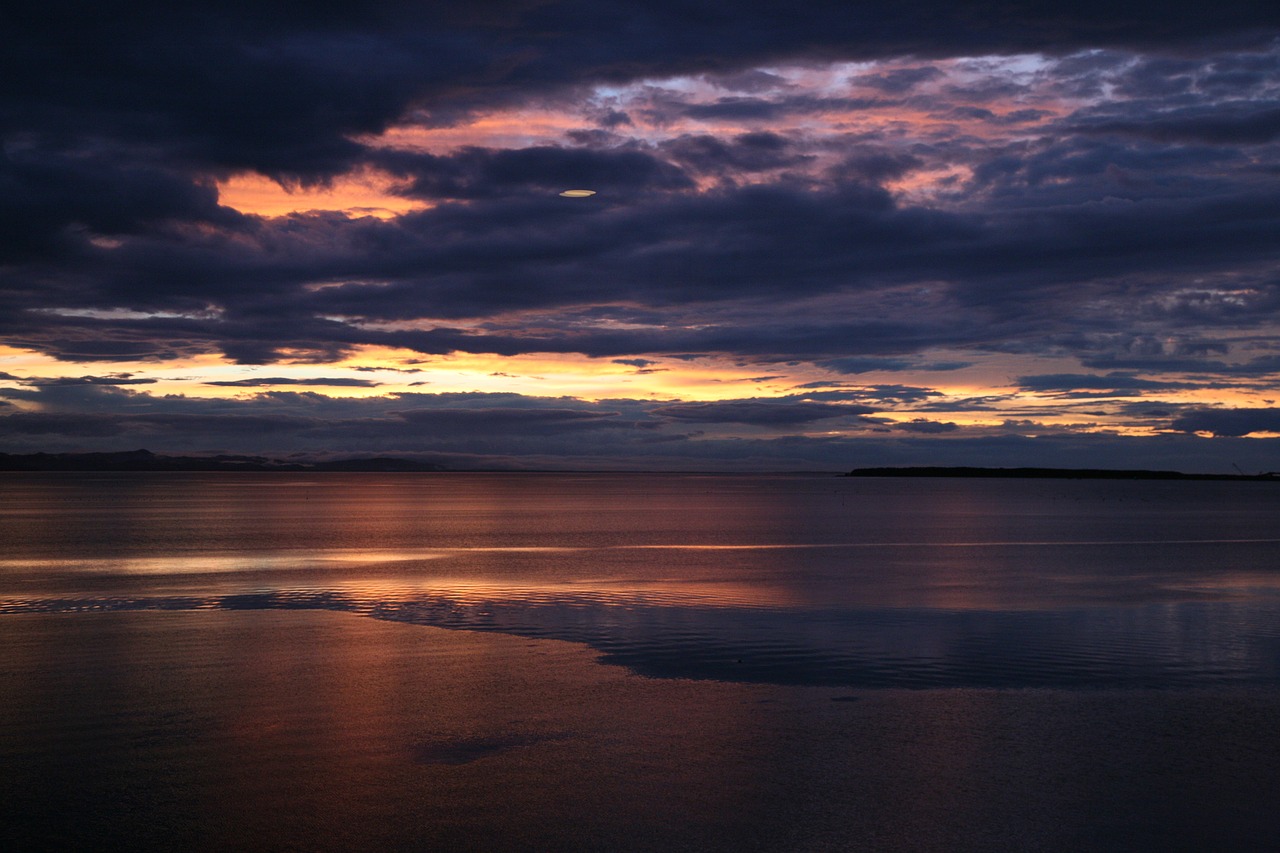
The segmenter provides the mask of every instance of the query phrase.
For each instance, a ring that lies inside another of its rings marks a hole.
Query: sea
[[[1065,480],[601,473],[216,473],[0,473],[0,847],[6,850],[1280,850],[1280,483],[1239,481]]]

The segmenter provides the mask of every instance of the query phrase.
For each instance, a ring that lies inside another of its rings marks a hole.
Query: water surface
[[[809,476],[289,474],[58,475],[0,475],[0,850],[22,850],[940,851],[1280,850],[1280,726],[1280,488],[1272,483],[847,479]]]
[[[1158,687],[1277,682],[1280,672],[1280,492],[1272,483],[917,479],[655,475],[188,474],[180,475],[10,475],[3,483],[0,536],[14,544],[0,562],[0,611],[13,613],[151,609],[327,609],[404,622],[587,643],[612,662],[648,675],[775,683],[895,687],[983,686]]]

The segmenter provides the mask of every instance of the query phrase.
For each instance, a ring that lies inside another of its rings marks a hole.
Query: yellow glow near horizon
[[[803,398],[810,390],[816,400],[833,400],[822,392],[849,390],[856,404],[862,388],[877,417],[893,425],[919,419],[954,423],[963,428],[956,436],[987,430],[1014,431],[1029,435],[1061,431],[1151,436],[1167,430],[1167,425],[1133,413],[1125,414],[1123,406],[1142,403],[1231,408],[1268,407],[1273,402],[1255,387],[1167,390],[1154,397],[1141,395],[1069,397],[1053,392],[1017,390],[1012,376],[1022,372],[1051,372],[1057,368],[1052,359],[1029,364],[992,356],[968,356],[972,366],[952,371],[881,371],[852,375],[837,375],[811,363],[757,364],[715,355],[681,359],[658,355],[636,356],[641,365],[620,363],[628,359],[592,358],[579,354],[531,354],[511,356],[459,353],[426,356],[413,350],[361,345],[346,358],[326,365],[300,361],[258,365],[236,364],[213,352],[168,362],[65,362],[37,352],[0,346],[0,371],[16,378],[0,381],[0,386],[23,387],[24,380],[84,376],[110,377],[124,374],[151,382],[113,386],[121,393],[249,400],[267,392],[313,393],[333,398],[379,398],[408,394],[503,393],[604,403],[612,399],[706,402],[751,398]],[[932,389],[929,411],[918,409],[912,401],[892,402],[894,385]],[[814,435],[865,434],[863,427],[828,429],[818,422],[810,432]],[[9,412],[41,409],[35,401],[16,398]],[[264,384],[214,385],[209,383],[277,378],[284,381]],[[958,360],[962,353],[928,352],[929,361]],[[891,390],[885,402],[877,402],[877,385]],[[370,386],[342,385],[351,379],[369,380]],[[975,410],[967,400],[984,398],[983,406]]]
[[[680,360],[658,356],[646,359],[655,363],[642,367],[617,363],[611,358],[593,358],[578,354],[533,354],[510,356],[459,353],[425,358],[413,351],[364,346],[352,357],[331,367],[361,368],[363,374],[387,383],[382,391],[451,392],[475,391],[517,393],[538,396],[569,396],[592,401],[611,398],[668,399],[711,401],[753,396],[781,396],[787,388],[805,379],[797,374],[797,382],[788,375],[771,385],[755,381],[763,371],[760,365],[737,366],[725,359]],[[420,371],[413,374],[399,374],[405,368]],[[410,381],[426,384],[409,387]],[[379,367],[387,370],[386,374],[378,374]]]
[[[511,356],[465,353],[426,356],[413,350],[368,345],[356,348],[349,357],[325,365],[303,361],[256,365],[236,364],[213,352],[167,361],[63,361],[32,350],[0,345],[0,371],[18,377],[7,384],[30,378],[127,375],[156,381],[126,387],[155,394],[227,397],[267,390],[312,390],[332,396],[374,396],[406,392],[429,393],[477,391],[572,397],[593,401],[616,398],[705,401],[804,395],[804,384],[821,383],[813,392],[883,385],[917,386],[936,390],[933,402],[988,397],[987,410],[930,413],[930,417],[969,423],[993,423],[1034,409],[1036,421],[1061,423],[1091,420],[1120,424],[1122,416],[1089,415],[1081,407],[1100,408],[1109,404],[1156,402],[1151,395],[1098,393],[1096,397],[1069,397],[1050,391],[1020,391],[1014,386],[1008,364],[994,357],[977,357],[972,367],[949,371],[908,370],[839,375],[809,363],[773,364],[746,363],[726,356],[675,358],[660,355],[640,356],[647,364],[624,364],[625,358],[594,358],[579,354],[528,354]],[[1268,392],[1243,382],[1239,387],[1168,389],[1157,394],[1159,403],[1199,406],[1266,407],[1274,404]],[[286,383],[273,386],[212,386],[206,382],[254,379],[259,377],[363,379],[378,383],[369,387]],[[1052,370],[1056,363],[1036,363],[1036,370]],[[932,353],[933,358],[945,359],[947,353]]]

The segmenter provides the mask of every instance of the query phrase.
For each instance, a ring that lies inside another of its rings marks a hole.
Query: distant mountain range
[[[1015,468],[956,467],[875,467],[855,469],[844,476],[851,477],[915,477],[1071,479],[1146,480],[1225,480],[1270,481],[1280,482],[1280,472],[1268,472],[1255,475],[1237,474],[1195,474],[1172,471],[1144,470],[1072,469],[1024,467]]]
[[[118,452],[70,453],[41,453],[18,455],[0,453],[0,471],[204,471],[323,472],[428,472],[447,470],[442,466],[416,460],[392,457],[373,457],[310,461],[282,460],[265,457],[232,455],[192,456],[171,456],[155,454],[145,450]]]

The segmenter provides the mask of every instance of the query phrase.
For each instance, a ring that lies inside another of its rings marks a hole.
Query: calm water
[[[1270,483],[924,480],[896,481],[806,477],[569,475],[217,475],[8,476],[0,509],[0,613],[152,609],[329,609],[402,622],[586,642],[610,661],[649,675],[776,683],[893,687],[983,686],[1164,687],[1280,680],[1280,488]]]
[[[1259,850],[1280,848],[1273,798],[1280,771],[1280,486],[1267,483],[839,479],[813,476],[554,475],[5,475],[0,475],[0,838],[4,849],[539,850]]]

